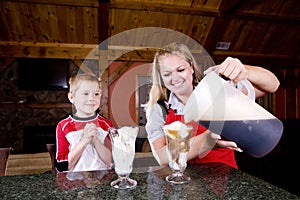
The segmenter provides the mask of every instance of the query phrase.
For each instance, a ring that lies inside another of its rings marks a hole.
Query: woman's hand
[[[264,68],[258,66],[254,66],[242,64],[240,60],[236,58],[228,57],[219,65],[218,65],[208,68],[205,72],[204,70],[204,74],[206,74],[211,71],[216,71],[216,70],[222,75],[223,75],[231,80],[235,83],[236,83],[242,80],[246,79],[251,82],[252,85],[254,86],[256,98],[262,97],[266,94],[270,93],[274,93],[278,88],[280,84],[280,83],[276,76],[270,71]]]
[[[239,148],[236,143],[232,141],[222,140],[220,135],[212,132],[211,135],[211,136],[216,142],[215,146],[213,147],[216,148],[226,148],[234,150],[240,152],[242,152],[242,149]]]
[[[217,65],[209,68],[203,73],[206,74],[211,71],[218,71],[218,73],[226,77],[236,83],[240,81],[241,80],[247,79],[249,75],[249,71],[248,70],[245,66],[246,65],[242,64],[240,60],[236,58],[228,57],[219,65]]]
[[[236,58],[228,57],[219,65],[219,73],[223,75],[231,80],[236,83],[240,81],[241,80],[247,79],[249,75],[248,69],[246,68],[244,64],[242,64],[240,60]]]

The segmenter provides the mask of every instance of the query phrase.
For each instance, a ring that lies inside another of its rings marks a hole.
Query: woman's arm
[[[156,160],[159,164],[161,166],[165,166],[169,164],[168,158],[166,146],[166,140],[165,136],[164,136],[157,138],[155,141],[151,142],[149,140],[149,145],[150,143],[152,153]]]
[[[257,98],[261,97],[266,94],[275,92],[278,88],[280,84],[280,83],[276,76],[270,71],[261,67],[257,66],[246,65],[242,64],[240,60],[235,58],[228,57],[220,65],[213,67],[213,69],[218,68],[219,73],[227,77],[235,82],[239,82],[240,80],[247,79],[251,82],[255,89],[256,97]]]
[[[152,153],[155,158],[160,165],[163,166],[168,164],[168,158],[166,150],[166,140],[163,128],[165,122],[164,119],[164,115],[162,110],[163,108],[157,103],[152,106],[147,108],[146,112],[147,122],[145,128],[147,133],[147,137],[151,148]]]
[[[201,156],[199,157],[204,157],[215,145],[217,141],[218,137],[212,137],[212,132],[208,130],[207,130],[201,134],[191,138],[190,141],[190,148],[188,156],[188,160],[194,159],[196,157]],[[166,138],[163,136],[150,143],[153,155],[161,166],[163,166],[168,165],[169,161],[167,154],[167,151]]]
[[[276,76],[270,71],[266,69],[256,66],[244,65],[248,72],[248,74],[247,79],[251,82],[255,89],[256,97],[257,98],[261,97],[268,93],[272,93],[276,91],[278,88],[280,84],[280,83]]]

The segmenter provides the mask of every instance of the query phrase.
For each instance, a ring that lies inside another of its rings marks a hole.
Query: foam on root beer
[[[181,139],[185,138],[189,135],[191,131],[191,127],[189,127],[185,124],[179,121],[175,121],[169,124],[164,126],[165,133],[171,138],[174,139]]]
[[[114,137],[113,138],[113,147],[112,152],[115,165],[115,169],[118,174],[120,175],[124,175],[129,174],[132,170],[132,163],[134,158],[135,152],[135,142],[138,132],[138,127],[135,127],[125,126],[118,129],[118,136]]]

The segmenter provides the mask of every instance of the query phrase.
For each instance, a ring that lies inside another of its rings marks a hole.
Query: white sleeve
[[[104,131],[101,127],[97,127],[98,133],[97,135],[99,140],[104,144],[104,141],[107,135],[108,135],[108,131]]]
[[[148,139],[150,143],[151,143],[160,137],[165,136],[163,129],[164,123],[165,125],[165,116],[163,116],[162,107],[158,104],[157,103],[147,110],[146,115],[147,120],[145,128],[146,130]]]

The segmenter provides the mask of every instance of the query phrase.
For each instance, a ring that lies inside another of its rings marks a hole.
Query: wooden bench
[[[51,172],[52,166],[51,160],[49,152],[43,152],[45,153],[25,154],[10,154],[8,159],[7,164],[6,176],[14,175],[31,174],[36,174],[40,173]]]
[[[45,153],[25,154],[10,154],[8,159],[7,164],[6,176],[16,175],[29,174],[38,174],[40,173],[51,172],[52,166],[51,158],[49,152],[43,152]],[[146,164],[144,159],[147,159],[148,164],[158,165],[155,160],[152,154],[152,152],[136,152],[135,157],[135,158],[139,158],[134,164],[138,167],[140,167]]]

